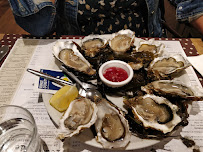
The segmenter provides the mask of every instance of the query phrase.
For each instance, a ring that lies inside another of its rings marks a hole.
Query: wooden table
[[[3,38],[4,34],[0,34],[0,40]]]
[[[193,43],[195,47],[199,54],[203,54],[203,41],[199,38],[191,38],[191,40]],[[4,36],[6,34],[0,34],[0,41]]]
[[[199,38],[191,38],[191,40],[193,43],[195,47],[199,54],[203,54],[203,41]]]

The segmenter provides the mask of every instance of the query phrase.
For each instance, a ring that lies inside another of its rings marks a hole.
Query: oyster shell
[[[150,52],[154,54],[154,56],[160,56],[164,51],[165,45],[163,43],[156,41],[154,40],[156,39],[151,39],[147,41],[139,38],[135,38],[134,42],[134,46],[136,46],[134,50],[132,51],[135,52]]]
[[[142,68],[143,66],[146,67],[147,67],[154,58],[154,54],[150,52],[125,52],[127,53],[119,54],[114,54],[114,59],[121,60],[127,62],[133,69],[134,70],[138,70]]]
[[[146,95],[135,98],[125,99],[124,102],[127,105],[131,108],[134,115],[134,118],[139,122],[141,122],[145,129],[150,128],[163,132],[165,134],[171,132],[177,124],[178,125],[181,121],[180,115],[179,117],[177,114],[178,108],[179,107],[173,104],[168,100],[166,98],[148,94],[146,94]]]
[[[94,103],[90,100],[86,98],[79,98],[71,102],[68,108],[62,117],[59,122],[58,136],[60,139],[64,139],[66,137],[72,137],[72,136],[80,133],[83,129],[88,128],[95,123],[95,122],[97,118],[97,112],[98,110],[96,104]]]
[[[148,70],[148,73],[149,77],[154,76],[156,80],[157,79],[161,79],[170,78],[172,75],[177,73],[185,69],[191,65],[182,55],[178,54],[173,56],[159,57],[155,58],[150,64],[147,70]]]
[[[92,68],[91,64],[87,61],[79,51],[74,43],[69,41],[64,42],[62,41],[57,41],[55,45],[53,47],[53,54],[56,58],[67,66],[81,72],[85,73],[89,75],[93,75],[96,74],[96,70]]]
[[[103,38],[99,35],[90,35],[88,36],[83,39],[82,40],[82,44],[81,48],[85,53],[86,56],[93,57],[99,53],[101,49],[105,47],[107,43],[107,40]]]
[[[130,49],[133,44],[134,38],[135,36],[133,31],[129,30],[122,30],[116,33],[112,34],[112,39],[110,39],[109,44],[109,45],[114,52],[114,53],[119,54],[125,53],[126,51]]]
[[[149,52],[157,53],[157,47],[155,45],[143,44],[138,48],[138,52],[148,51]]]
[[[98,104],[97,102],[98,112],[98,116],[97,120],[95,124],[95,127],[97,134],[96,140],[100,143],[101,143],[104,148],[109,148],[107,149],[115,148],[119,148],[126,147],[130,140],[131,134],[129,131],[129,127],[128,122],[125,118],[122,112],[117,108],[112,105],[107,101],[104,99],[102,99]]]
[[[133,70],[138,70],[142,68],[143,67],[143,63],[141,61],[140,63],[128,62],[128,63],[131,67]]]
[[[150,83],[146,85],[141,87],[142,90],[149,94],[155,94],[163,96],[172,97],[177,97],[181,98],[186,99],[200,100],[203,99],[203,93],[202,89],[192,86],[187,85],[173,81],[169,80],[158,80],[160,81],[155,81]]]

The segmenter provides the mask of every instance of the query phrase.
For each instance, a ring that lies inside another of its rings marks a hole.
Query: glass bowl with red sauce
[[[120,87],[125,85],[131,81],[133,77],[133,70],[126,62],[118,60],[110,60],[112,61],[108,61],[101,65],[101,67],[99,69],[99,76],[102,82],[108,86],[111,87],[115,88],[116,87]]]

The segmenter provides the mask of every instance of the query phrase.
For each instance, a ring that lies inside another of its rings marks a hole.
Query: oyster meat
[[[192,65],[181,55],[173,55],[175,56],[162,57],[158,57],[153,60],[150,64],[148,68],[149,77],[154,76],[156,80],[157,79],[165,79],[169,78],[174,74],[176,74],[181,71],[185,69],[189,66]]]
[[[134,117],[136,120],[138,122],[142,124],[144,128],[148,129],[149,128],[157,130],[162,132],[165,134],[171,132],[177,124],[178,125],[181,121],[180,115],[179,117],[177,114],[178,108],[179,107],[173,104],[168,100],[166,98],[148,94],[146,94],[146,95],[135,98],[125,99],[124,102],[127,105],[131,108],[134,115]]]
[[[89,75],[93,75],[96,74],[96,70],[92,68],[91,64],[84,58],[77,48],[77,46],[73,43],[69,41],[63,42],[58,41],[53,47],[53,53],[56,58],[67,66],[81,72],[85,73]]]
[[[80,133],[83,129],[88,128],[95,123],[95,122],[97,118],[97,112],[98,110],[96,104],[94,103],[90,100],[86,98],[82,98],[82,97],[71,102],[68,108],[62,117],[59,122],[58,136],[60,139],[64,139],[66,137],[72,137],[72,136]]]
[[[138,70],[142,68],[143,67],[143,63],[141,61],[140,63],[128,62],[128,63],[131,67],[133,70]]]
[[[138,52],[145,52],[145,51],[154,53],[154,55],[157,51],[157,47],[154,45],[143,44],[139,47]]]
[[[97,103],[98,111],[98,116],[97,120],[95,124],[95,127],[97,134],[96,140],[100,143],[101,143],[104,148],[109,148],[107,149],[116,148],[121,148],[126,147],[129,142],[131,137],[131,133],[129,131],[129,127],[128,122],[125,118],[122,112],[117,108],[110,104],[107,100],[103,99]]]
[[[159,56],[163,53],[165,46],[163,43],[156,41],[154,40],[156,39],[151,39],[147,41],[139,38],[135,38],[134,42],[135,48],[133,51],[134,52],[150,52],[154,54],[154,56]]]
[[[93,57],[98,54],[101,50],[101,49],[105,47],[107,43],[107,40],[102,38],[98,35],[90,35],[86,37],[82,40],[82,44],[81,48],[85,53],[86,56]]]
[[[134,37],[134,32],[130,30],[122,30],[117,33],[112,34],[112,38],[113,37],[109,42],[109,45],[114,52],[114,53],[119,54],[125,53],[126,51],[130,49],[133,44],[134,39],[135,35]]]
[[[170,80],[161,80],[157,81],[154,81],[146,85],[141,87],[142,90],[149,94],[155,94],[163,96],[172,97],[177,97],[185,99],[199,100],[203,99],[202,97],[203,94],[202,89],[198,88],[193,86],[193,87],[188,85],[188,86],[184,84],[180,83]]]

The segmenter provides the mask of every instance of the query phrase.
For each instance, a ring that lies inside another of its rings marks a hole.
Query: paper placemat
[[[22,39],[18,39],[16,35],[12,38],[11,36],[5,36],[2,41],[3,45],[8,45],[9,43],[11,48],[13,44],[15,44],[13,49],[11,53],[6,60],[3,66],[7,69],[6,61],[16,58],[18,54],[22,54],[26,57],[26,61],[20,61],[23,59],[16,59],[23,63],[20,64],[22,69],[20,69],[18,76],[21,81],[16,83],[15,85],[18,86],[12,101],[12,104],[17,104],[26,108],[31,111],[36,121],[37,125],[39,129],[39,133],[41,137],[45,142],[50,151],[63,152],[63,143],[59,140],[57,140],[55,135],[56,131],[55,127],[47,113],[46,109],[42,100],[42,97],[39,92],[36,92],[32,90],[34,84],[33,80],[37,77],[25,72],[25,68],[28,66],[37,70],[40,68],[48,67],[48,60],[53,58],[52,52],[51,54],[52,47],[55,42],[55,38],[49,39],[50,38],[33,39],[29,37]],[[202,130],[201,127],[203,122],[202,111],[203,111],[201,102],[193,102],[192,114],[189,118],[190,124],[183,129],[181,135],[190,137],[195,140],[196,144],[202,146],[201,142],[203,138],[203,135],[198,133],[198,130],[201,134]],[[189,152],[193,150],[192,148],[188,148],[177,138],[172,137],[170,138],[164,139],[161,143],[148,147],[143,148],[137,151],[141,152],[145,151],[146,152],[155,150],[160,151],[171,151],[184,150],[185,152]],[[104,149],[99,149],[81,142],[74,138],[70,138],[72,139],[66,140],[67,151],[105,151]],[[194,55],[194,56],[199,54],[195,53],[195,49],[190,40],[182,39],[182,44],[188,43],[184,46],[191,46],[183,49],[188,51],[186,54]],[[177,48],[182,50],[180,44],[177,40],[169,39],[156,39],[159,40],[166,40],[165,42],[169,47],[168,49],[172,48],[173,45],[177,45]],[[197,80],[194,76],[194,71],[192,72],[191,68],[187,69],[191,72],[189,77],[189,81],[197,82]],[[79,39],[83,37],[71,37],[71,39]],[[60,37],[60,39],[66,39],[70,37]],[[19,52],[25,47],[26,48],[23,52]],[[168,40],[173,41],[177,41],[170,43]],[[10,90],[10,93],[15,90]],[[9,89],[3,91],[5,92],[9,90]],[[147,40],[149,38],[143,38]],[[16,67],[20,67],[17,64]],[[179,146],[173,146],[177,144]],[[190,51],[188,50],[190,47]],[[6,78],[6,74],[4,77]]]

